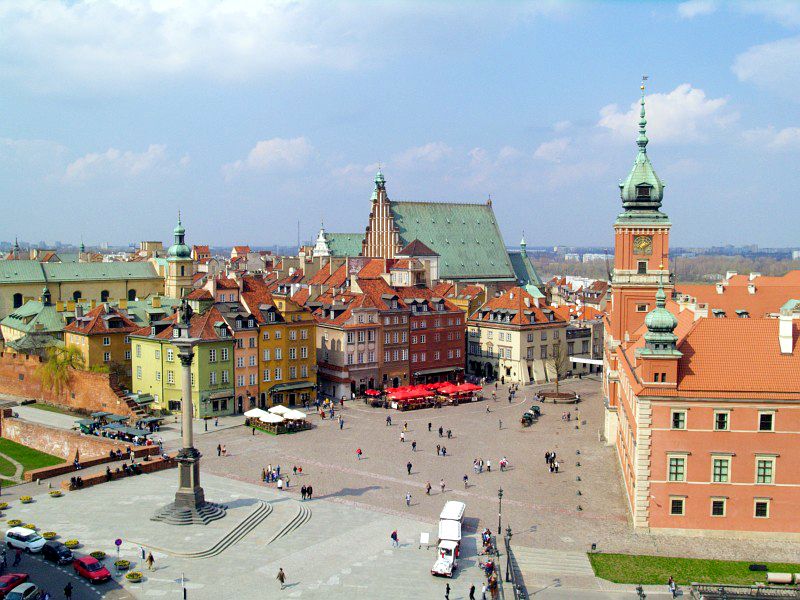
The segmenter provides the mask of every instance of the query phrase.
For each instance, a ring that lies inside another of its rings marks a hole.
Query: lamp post
[[[498,491],[499,506],[498,521],[498,528],[497,530],[499,536],[502,531],[502,506],[503,490],[501,487]]]
[[[510,525],[506,529],[505,541],[506,545],[506,554],[507,558],[506,573],[506,581],[511,583],[511,573],[512,565],[510,547],[510,543],[512,535],[512,531]]]

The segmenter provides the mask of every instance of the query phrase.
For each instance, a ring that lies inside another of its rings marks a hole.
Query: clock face
[[[634,250],[636,254],[643,255],[652,255],[652,236],[639,235],[634,237],[633,244]]]

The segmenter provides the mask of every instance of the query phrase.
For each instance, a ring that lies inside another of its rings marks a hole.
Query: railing
[[[508,526],[504,537],[504,541],[506,553],[506,576],[505,581],[509,583],[512,591],[514,600],[527,600],[528,596],[527,591],[522,580],[521,574],[517,566],[511,546],[511,540],[512,534],[510,526]]]
[[[731,585],[707,584],[691,583],[691,598],[697,600],[729,600],[752,599],[791,598],[800,598],[800,589],[791,587],[759,586]]]

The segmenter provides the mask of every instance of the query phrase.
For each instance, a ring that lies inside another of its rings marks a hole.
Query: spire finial
[[[659,308],[665,308],[666,300],[666,295],[663,288],[663,272],[664,266],[662,261],[659,266],[660,273],[659,274],[659,285],[658,290],[656,296],[656,306]]]
[[[181,224],[181,211],[182,210],[178,209],[178,224]]]
[[[640,107],[639,135],[637,139],[637,143],[642,153],[646,153],[646,148],[648,141],[646,134],[646,127],[647,123],[645,109],[645,95],[646,83],[649,77],[648,75],[643,75],[640,87],[641,91]]]

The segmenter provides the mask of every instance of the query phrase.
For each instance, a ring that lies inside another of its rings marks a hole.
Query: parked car
[[[63,543],[51,540],[46,542],[42,549],[42,557],[47,560],[55,562],[58,564],[69,564],[73,562],[74,558],[73,554],[70,549],[66,547]]]
[[[31,552],[40,552],[46,541],[34,530],[22,527],[13,527],[6,532],[5,539],[6,545],[10,548],[16,548]]]
[[[32,583],[22,583],[14,588],[5,596],[5,600],[40,600],[42,591],[39,587]]]
[[[21,584],[26,582],[29,578],[28,574],[22,573],[10,573],[0,577],[0,598],[5,598],[8,592]]]
[[[73,563],[76,574],[92,583],[100,583],[111,579],[111,574],[105,566],[98,560],[90,556],[87,556],[76,559]]]

